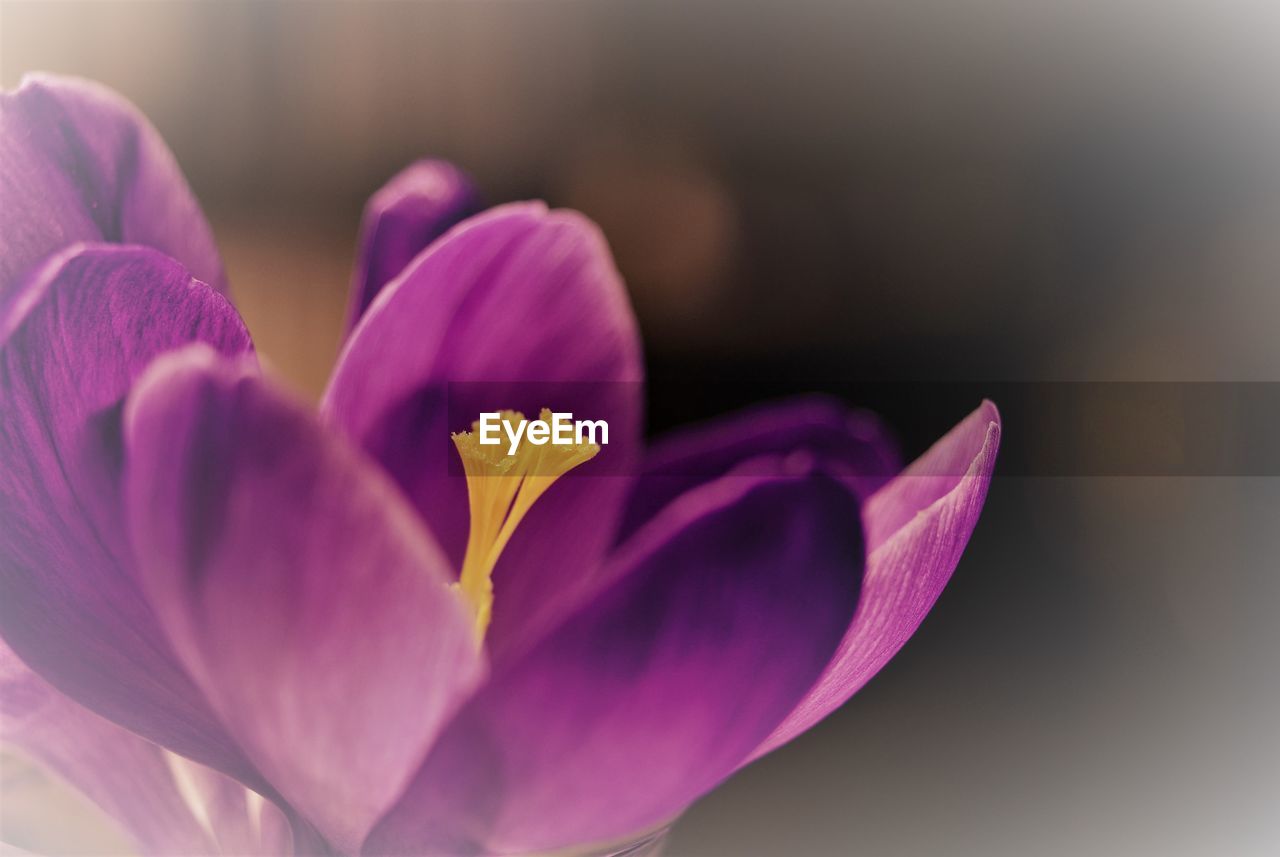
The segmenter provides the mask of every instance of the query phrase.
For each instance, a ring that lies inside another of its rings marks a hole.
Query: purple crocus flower
[[[986,402],[904,471],[876,420],[820,398],[774,404],[641,448],[641,347],[625,292],[600,233],[580,215],[523,203],[476,213],[475,193],[459,171],[434,161],[413,165],[372,198],[365,220],[347,341],[317,413],[262,372],[232,303],[209,228],[168,150],[138,113],[112,93],[83,82],[35,76],[0,102],[0,648],[4,738],[57,772],[113,816],[146,854],[519,854],[629,842],[663,827],[735,770],[808,729],[863,686],[913,634],[953,571],[985,499],[1001,428],[996,408]],[[457,404],[487,409],[557,407],[608,420],[611,438],[604,450],[578,445],[559,456],[493,455],[475,446]]]

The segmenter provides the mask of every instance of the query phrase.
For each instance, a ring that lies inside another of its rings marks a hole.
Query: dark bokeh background
[[[147,112],[171,145],[212,218],[240,304],[263,353],[301,389],[317,395],[335,354],[360,207],[371,190],[418,155],[447,156],[471,171],[492,201],[532,197],[583,210],[605,228],[640,314],[651,371],[651,427],[657,431],[769,395],[824,389],[880,409],[914,455],[987,394],[1005,406],[1007,447],[983,520],[947,594],[904,653],[838,715],[705,798],[675,829],[673,855],[1263,855],[1280,851],[1280,673],[1276,659],[1280,496],[1273,381],[1280,379],[1280,99],[1280,13],[1273,4],[1037,3],[991,0],[880,2],[522,3],[16,2],[0,1],[0,79],[11,88],[28,69],[83,74],[118,88]],[[1223,407],[1243,396],[1257,407]]]

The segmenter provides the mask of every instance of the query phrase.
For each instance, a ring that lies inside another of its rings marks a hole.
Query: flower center
[[[515,530],[533,505],[559,477],[595,456],[601,448],[595,443],[545,444],[536,446],[523,437],[512,455],[506,441],[507,426],[503,425],[503,441],[497,444],[480,442],[480,422],[475,422],[471,431],[451,434],[452,440],[459,453],[467,480],[470,526],[462,570],[456,586],[474,613],[477,638],[483,639],[491,618],[493,599],[492,573],[499,558]],[[517,426],[524,421],[523,414],[513,411],[502,411],[502,423]],[[553,414],[544,408],[539,418],[550,423]]]

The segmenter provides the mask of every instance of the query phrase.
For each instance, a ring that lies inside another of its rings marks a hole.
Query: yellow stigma
[[[474,612],[477,637],[482,640],[490,621],[494,596],[492,574],[499,558],[515,530],[536,500],[563,474],[594,457],[601,447],[594,443],[533,445],[523,436],[515,453],[510,455],[505,424],[500,444],[483,444],[479,442],[480,423],[475,422],[470,432],[453,433],[451,437],[460,456],[467,481],[470,527],[463,565],[456,587]],[[501,422],[517,425],[525,419],[520,412],[502,411]],[[544,407],[539,418],[550,423],[553,414]]]

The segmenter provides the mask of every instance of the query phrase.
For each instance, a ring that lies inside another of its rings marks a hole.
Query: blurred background
[[[1280,526],[1280,88],[1280,7],[1271,1],[1186,4],[989,0],[630,2],[2,2],[0,6],[0,82],[10,89],[31,69],[76,74],[104,81],[137,103],[166,137],[211,218],[240,307],[263,354],[299,389],[318,396],[336,353],[361,206],[399,168],[424,154],[452,159],[473,174],[491,202],[536,197],[584,211],[604,228],[630,289],[646,340],[654,433],[768,396],[824,390],[881,411],[913,457],[987,395],[1004,408],[1006,445],[983,519],[947,593],[900,656],[844,709],[787,748],[755,764],[694,807],[674,830],[673,857],[728,855],[1267,855],[1280,853]],[[19,837],[29,808],[9,799],[1,817]],[[86,852],[79,825],[67,825],[61,850]]]

